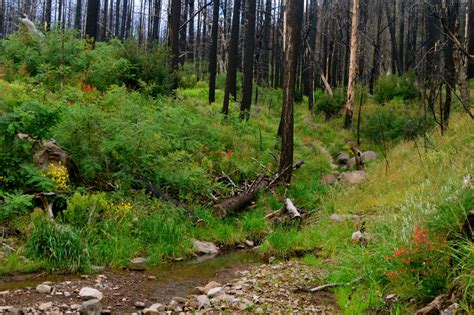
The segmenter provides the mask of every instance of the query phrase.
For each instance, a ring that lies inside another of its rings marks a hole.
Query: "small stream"
[[[213,280],[222,283],[226,283],[234,277],[236,271],[247,269],[251,266],[262,262],[261,257],[256,253],[249,250],[239,250],[226,252],[214,257],[210,256],[204,256],[194,259],[181,262],[165,263],[154,266],[148,266],[146,271],[112,270],[103,271],[108,280],[115,284],[134,292],[135,298],[151,299],[165,302],[176,296],[184,296],[190,294],[195,287],[204,285]],[[79,275],[64,275],[41,273],[37,274],[22,274],[10,276],[0,277],[0,291],[23,289],[29,287],[32,291],[39,284],[49,280],[54,285],[67,281],[76,282],[86,285],[89,280],[85,280]]]

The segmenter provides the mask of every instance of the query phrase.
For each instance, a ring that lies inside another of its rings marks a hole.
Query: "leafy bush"
[[[4,198],[4,204],[0,206],[0,222],[7,221],[17,216],[29,213],[33,208],[33,196],[31,195],[3,193],[0,190],[0,198]]]
[[[343,107],[346,99],[346,92],[341,88],[337,88],[334,92],[332,96],[324,93],[321,89],[317,91],[315,97],[316,108],[317,112],[321,112],[325,114],[327,120],[339,113]]]
[[[67,209],[63,213],[64,222],[70,225],[78,228],[82,228],[95,223],[100,219],[103,218],[110,206],[110,205],[104,193],[90,194],[81,194],[76,192],[67,202]]]
[[[432,125],[431,121],[426,121],[424,117],[419,114],[406,112],[402,112],[398,111],[393,108],[388,108],[384,107],[377,110],[376,112],[369,114],[363,122],[362,127],[362,132],[365,137],[376,143],[381,143],[386,141],[414,140],[419,136],[424,134]]]
[[[415,76],[411,73],[406,73],[401,76],[393,75],[388,75],[380,77],[377,82],[375,87],[374,94],[374,98],[377,102],[382,104],[394,99],[409,100],[413,100],[417,98],[419,94],[416,84],[415,80]]]

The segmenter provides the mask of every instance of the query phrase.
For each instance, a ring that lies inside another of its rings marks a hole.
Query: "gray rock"
[[[105,271],[105,266],[100,266],[92,265],[91,268],[94,273],[99,273]]]
[[[460,305],[458,303],[454,303],[447,307],[446,309],[442,310],[440,314],[443,315],[452,315],[457,314],[459,309],[460,309]]]
[[[51,302],[47,302],[45,303],[41,303],[39,306],[39,310],[44,311],[42,312],[49,310],[52,306],[53,308],[53,303]]]
[[[335,213],[330,216],[330,221],[337,222],[341,222],[345,221],[345,218],[342,216],[338,214],[335,214]]]
[[[352,172],[346,172],[341,174],[340,177],[341,181],[349,185],[355,185],[360,184],[367,180],[368,177],[365,171],[354,171]]]
[[[146,258],[140,257],[138,257],[133,259],[129,262],[132,264],[144,264],[146,262]]]
[[[322,184],[331,185],[335,184],[337,181],[337,176],[333,174],[328,174],[321,178],[321,182]]]
[[[350,159],[350,155],[346,152],[341,152],[337,155],[336,160],[336,162],[340,164],[346,164],[349,159]]]
[[[99,300],[97,299],[91,299],[82,303],[81,307],[80,308],[80,312],[81,314],[92,315],[100,315],[102,310],[102,307]]]
[[[219,250],[217,247],[217,246],[210,242],[206,242],[197,240],[193,240],[193,244],[194,250],[196,253],[203,254],[216,254],[220,251]]]
[[[89,287],[84,287],[80,290],[79,295],[80,297],[87,300],[93,299],[97,299],[98,301],[102,300],[103,296],[103,295],[99,290]]]
[[[211,305],[210,301],[208,297],[209,296],[203,295],[199,295],[196,299],[198,303],[198,308],[200,309],[208,307],[212,306]]]
[[[156,303],[143,310],[143,313],[146,314],[158,314],[163,311],[165,311],[166,307],[162,304],[158,303]]]
[[[216,287],[211,289],[207,292],[207,296],[210,297],[214,297],[222,293],[223,291],[222,287]]]
[[[73,304],[70,306],[71,310],[79,310],[81,307],[81,305],[79,304]]]
[[[366,151],[361,154],[362,162],[365,163],[372,161],[377,160],[378,156],[377,155],[374,151]]]
[[[52,287],[49,285],[43,284],[39,284],[41,285],[37,285],[36,290],[38,293],[45,294],[50,294],[52,290]]]
[[[146,270],[146,265],[145,267],[146,260],[147,259],[142,257],[138,257],[133,259],[129,262],[128,268],[131,270],[136,271],[142,271]]]
[[[146,307],[146,304],[144,302],[138,301],[136,302],[134,303],[136,304],[134,304],[136,308],[138,308],[142,309]]]
[[[346,163],[347,168],[350,168],[348,169],[355,167],[356,163],[355,158],[353,157],[349,159]]]

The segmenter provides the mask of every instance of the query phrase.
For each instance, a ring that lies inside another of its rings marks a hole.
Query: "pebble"
[[[38,293],[45,294],[50,294],[52,290],[52,287],[49,285],[43,284],[39,284],[41,285],[37,285],[36,290]]]

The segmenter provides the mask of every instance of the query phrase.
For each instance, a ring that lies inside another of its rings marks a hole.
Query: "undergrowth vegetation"
[[[473,173],[474,131],[472,121],[454,112],[447,133],[442,137],[418,100],[419,93],[413,75],[381,77],[371,98],[363,88],[355,98],[357,106],[363,105],[360,122],[361,150],[376,150],[380,161],[366,166],[370,178],[364,184],[350,187],[338,183],[331,187],[320,183],[321,176],[334,171],[333,158],[341,151],[350,152],[347,142],[355,135],[341,128],[345,89],[335,89],[333,97],[317,92],[315,113],[310,113],[302,102],[295,105],[295,159],[305,160],[303,167],[294,173],[291,187],[280,186],[259,195],[253,204],[243,212],[220,219],[213,215],[212,205],[215,201],[230,195],[241,184],[278,170],[279,140],[276,135],[280,117],[282,91],[259,86],[258,104],[253,107],[251,119],[243,122],[238,116],[239,103],[231,102],[231,114],[224,119],[221,110],[225,78],[220,74],[217,79],[216,103],[207,104],[208,85],[195,74],[193,65],[185,64],[175,77],[169,73],[167,49],[157,46],[145,50],[133,42],[112,41],[91,47],[87,41],[76,39],[74,33],[65,33],[64,58],[61,58],[60,33],[50,32],[43,43],[18,32],[0,43],[0,59],[6,80],[0,80],[0,225],[18,231],[17,251],[0,258],[0,274],[18,271],[54,270],[75,272],[94,270],[93,266],[126,267],[132,257],[147,256],[150,264],[192,255],[192,239],[215,242],[223,247],[230,247],[251,240],[258,244],[262,254],[282,258],[303,255],[304,262],[327,271],[326,282],[351,283],[335,290],[340,307],[348,314],[376,311],[407,313],[454,286],[459,287],[461,308],[472,312],[474,281],[474,247],[461,232],[467,213],[474,209],[474,194],[470,177]],[[68,152],[71,165],[52,164],[42,169],[33,160],[44,140],[50,139]],[[264,215],[281,208],[286,196],[308,215],[303,224],[271,223]],[[64,202],[53,209],[55,220],[48,217],[43,193],[52,193]],[[370,238],[365,248],[351,242],[351,236],[363,223]],[[171,197],[167,201],[150,196],[150,185]],[[335,223],[329,219],[333,212],[357,217]],[[383,298],[392,292],[398,300],[390,305]],[[170,91],[176,79],[181,88]],[[198,217],[204,224],[194,224]],[[454,102],[453,111],[460,107]]]

